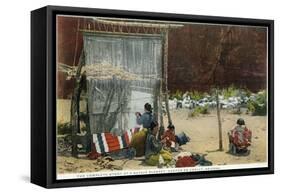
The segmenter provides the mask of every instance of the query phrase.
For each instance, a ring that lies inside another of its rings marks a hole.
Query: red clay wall
[[[192,90],[208,90],[212,85],[227,86],[233,84],[237,86],[245,87],[253,91],[266,88],[266,30],[262,29],[246,27],[234,27],[230,28],[219,26],[211,26],[190,24],[178,29],[174,29],[169,31],[168,68],[168,87],[172,92],[178,89],[183,91]],[[58,32],[58,62],[70,65],[77,65],[83,44],[82,33],[77,29],[92,29],[93,25],[92,21],[86,19],[70,17],[60,17],[57,22]],[[66,76],[61,71],[58,75],[58,94],[59,98],[70,98],[72,91],[74,82],[65,80]],[[217,50],[221,46],[220,41],[226,33],[227,37],[223,45],[225,52],[218,63]],[[214,69],[216,62],[218,65]]]

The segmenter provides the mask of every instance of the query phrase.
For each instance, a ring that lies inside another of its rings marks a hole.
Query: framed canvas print
[[[250,19],[143,12],[66,7],[48,6],[31,12],[31,182],[48,188],[91,185],[126,183],[200,178],[266,174],[273,173],[273,113],[273,47],[274,42],[273,31],[274,24],[273,20]]]

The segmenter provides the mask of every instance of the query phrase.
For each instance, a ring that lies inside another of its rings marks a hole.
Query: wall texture
[[[207,91],[210,87],[215,86],[226,87],[230,85],[235,85],[239,87],[244,87],[254,91],[266,88],[267,33],[265,28],[233,26],[199,25],[200,24],[186,24],[184,27],[170,30],[169,34],[168,65],[168,87],[171,92],[178,90],[184,91],[193,90]],[[57,22],[58,46],[58,62],[73,66],[78,63],[83,44],[82,32],[78,29],[104,30],[105,26],[99,26],[90,19],[65,17],[59,17]],[[58,75],[58,94],[59,98],[70,98],[73,87],[73,80],[65,80],[66,76],[61,71]],[[128,30],[141,32],[146,29],[126,28]],[[109,31],[117,30],[109,26],[105,28]]]

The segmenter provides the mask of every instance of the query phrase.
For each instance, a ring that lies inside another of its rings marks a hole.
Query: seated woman
[[[229,141],[229,152],[232,154],[249,154],[249,152],[247,148],[251,145],[251,140],[252,132],[246,127],[245,122],[242,118],[239,118],[237,121],[237,125],[228,133]]]
[[[167,164],[172,160],[172,154],[168,151],[163,149],[163,146],[161,141],[157,140],[156,136],[158,132],[159,128],[158,122],[154,121],[151,124],[147,135],[145,147],[145,162],[149,165],[155,166],[159,166]]]

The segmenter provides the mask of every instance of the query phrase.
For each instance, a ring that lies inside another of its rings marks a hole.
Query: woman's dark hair
[[[169,129],[175,130],[175,126],[174,125],[170,123],[167,127]]]
[[[150,111],[148,112],[152,112],[152,108],[151,104],[147,103],[144,105],[145,110]]]
[[[245,123],[244,119],[240,118],[237,120],[237,124],[240,125],[245,125]]]
[[[157,121],[152,121],[150,125],[150,130],[152,131],[155,127],[159,125]]]

